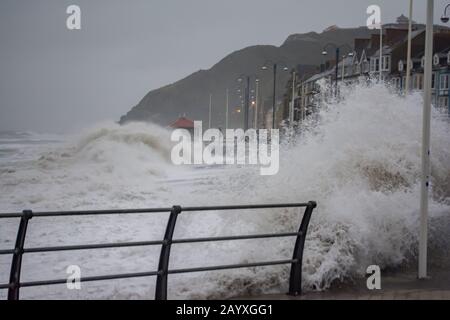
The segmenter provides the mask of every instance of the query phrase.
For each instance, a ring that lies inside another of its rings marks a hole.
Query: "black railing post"
[[[292,259],[296,261],[291,264],[290,278],[289,283],[289,290],[288,294],[295,296],[301,294],[302,280],[302,266],[303,252],[306,235],[308,226],[313,210],[317,205],[315,201],[310,201],[307,206],[302,219],[295,245]]]
[[[19,300],[20,279],[22,259],[26,234],[28,223],[28,221],[32,218],[33,214],[31,210],[24,210],[20,222],[15,245],[11,266],[8,295],[8,300]]]
[[[173,206],[169,217],[161,250],[158,269],[158,273],[156,283],[155,296],[155,300],[167,300],[167,290],[168,272],[170,253],[171,246],[175,227],[178,214],[181,213],[182,209],[181,206]]]

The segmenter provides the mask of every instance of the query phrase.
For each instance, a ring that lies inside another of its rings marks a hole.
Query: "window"
[[[448,96],[444,97],[440,97],[438,101],[438,108],[445,109],[446,111],[449,106],[449,100]]]
[[[401,90],[401,79],[397,77],[396,77],[392,79],[392,83],[393,87],[397,89],[397,90]]]
[[[434,89],[435,89],[435,84],[436,80],[435,82],[436,78],[436,73],[432,73],[432,79],[431,88]]]
[[[404,63],[403,60],[400,60],[398,63],[398,71],[401,72],[402,72],[404,67]]]
[[[383,56],[382,59],[382,71],[389,71],[390,69],[390,56]]]
[[[449,88],[449,76],[448,74],[444,74],[440,76],[440,84],[439,89],[442,90],[448,90]]]
[[[424,68],[425,66],[425,57],[422,57],[421,62],[421,67]]]
[[[373,72],[377,72],[379,71],[380,59],[378,58],[371,58],[370,63],[370,71]]]
[[[423,74],[414,74],[412,77],[412,89],[418,90],[422,90],[423,88]]]
[[[447,64],[449,64],[450,66],[450,50],[447,55]]]
[[[363,72],[365,72],[363,73],[369,72],[369,64],[366,58],[363,62],[362,71]]]
[[[433,57],[433,65],[435,66],[439,65],[439,59],[440,61],[439,56],[438,53],[437,55],[436,53]]]

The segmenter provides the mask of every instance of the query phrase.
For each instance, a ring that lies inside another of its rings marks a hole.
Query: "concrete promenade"
[[[242,299],[267,300],[369,300],[450,300],[450,270],[443,269],[430,271],[430,279],[418,280],[415,272],[398,272],[391,274],[382,275],[381,282],[381,290],[368,290],[366,286],[366,279],[360,279],[351,284],[337,284],[327,291],[321,292],[307,292],[297,297],[281,294],[242,297]]]

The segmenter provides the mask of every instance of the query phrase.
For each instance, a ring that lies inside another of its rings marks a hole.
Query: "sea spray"
[[[266,191],[281,188],[286,193],[285,198],[314,199],[320,203],[311,224],[305,252],[305,285],[309,288],[327,289],[334,280],[364,275],[365,268],[372,263],[385,267],[396,267],[414,257],[416,253],[418,218],[422,100],[418,92],[404,98],[392,93],[389,87],[378,85],[350,87],[342,102],[326,105],[317,116],[319,125],[304,133],[296,145],[285,152],[280,165],[280,174],[267,182]],[[442,214],[450,214],[448,203],[448,177],[450,170],[450,137],[449,126],[439,112],[435,110],[432,125],[432,190],[431,220]],[[445,237],[445,234],[430,234],[431,238]]]
[[[371,264],[394,268],[414,261],[417,247],[419,194],[422,99],[418,92],[403,98],[381,85],[359,85],[343,91],[344,99],[324,106],[289,144],[280,150],[280,172],[273,176],[260,176],[257,169],[251,167],[211,168],[174,167],[167,160],[170,154],[169,132],[154,125],[132,124],[124,126],[110,125],[94,129],[68,145],[44,152],[35,160],[21,163],[0,172],[2,211],[31,209],[91,209],[191,205],[318,201],[318,207],[314,212],[305,246],[303,266],[304,290],[320,290],[328,288],[335,282],[355,279],[364,275],[366,267]],[[168,217],[143,215],[136,217],[93,217],[68,220],[36,220],[32,222],[27,240],[32,245],[44,245],[161,239]],[[169,280],[169,298],[225,298],[239,295],[286,291],[290,266],[231,270],[171,276]],[[117,272],[147,271],[157,267],[158,248],[127,248],[96,253],[86,252],[59,253],[45,256],[36,255],[24,263],[23,275],[29,279],[47,279],[64,276],[67,265],[78,263],[86,276]],[[291,209],[230,212],[199,212],[180,215],[175,232],[175,238],[259,233],[298,230],[301,211]],[[266,240],[182,245],[172,246],[171,267],[178,268],[291,258],[294,239],[270,239]],[[432,120],[432,187],[430,209],[430,248],[439,247],[431,262],[440,263],[449,247],[447,236],[449,230],[450,136],[449,125],[436,110]],[[87,289],[75,293],[55,287],[47,287],[34,291],[22,290],[23,297],[153,298],[154,279],[131,279],[123,282],[86,283]],[[17,224],[12,222],[1,226],[2,247],[14,240]],[[1,274],[7,274],[10,262],[1,262]]]
[[[363,277],[368,265],[376,264],[384,268],[394,268],[413,262],[416,256],[418,225],[422,99],[420,92],[403,98],[392,92],[391,88],[374,84],[349,87],[341,101],[326,105],[305,124],[307,128],[281,152],[280,173],[272,177],[245,176],[241,178],[234,176],[227,181],[238,180],[229,190],[224,183],[222,193],[237,198],[243,193],[248,197],[241,197],[242,201],[261,202],[289,202],[315,200],[320,204],[314,214],[306,242],[303,266],[305,289],[327,290],[333,282]],[[432,184],[430,216],[430,245],[438,254],[430,257],[432,263],[438,264],[445,261],[445,253],[450,247],[447,239],[449,215],[450,131],[449,123],[438,110],[434,110],[432,122]],[[229,295],[230,290],[242,294],[256,293],[282,287],[287,283],[288,269],[256,271],[250,275],[223,274],[219,283],[223,283],[222,294]],[[258,231],[270,225],[276,225],[285,230],[298,225],[299,219],[294,214],[260,215],[264,222],[252,222]],[[250,258],[242,257],[243,261],[276,255],[277,251],[265,245],[260,248],[264,254],[256,254]],[[286,259],[291,253],[293,243],[286,242],[281,251]],[[227,227],[234,222],[226,220]],[[215,281],[216,277],[210,277],[209,281]]]

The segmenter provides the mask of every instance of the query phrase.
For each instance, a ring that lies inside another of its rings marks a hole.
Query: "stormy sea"
[[[261,176],[256,166],[174,166],[171,161],[170,130],[153,124],[131,123],[123,126],[113,123],[98,124],[76,135],[51,135],[28,132],[0,132],[0,212],[89,209],[168,207],[174,205],[189,206],[317,201],[306,240],[303,264],[303,290],[326,290],[337,283],[349,283],[364,276],[366,267],[372,263],[391,270],[416,263],[419,216],[422,100],[420,92],[402,98],[382,85],[359,85],[346,91],[344,99],[323,106],[316,116],[304,125],[301,131],[284,140],[280,149],[280,172],[272,176]],[[138,214],[130,216],[94,216],[42,218],[31,220],[25,246],[49,246],[129,241],[160,240],[163,236],[168,214]],[[160,246],[27,254],[23,258],[22,281],[66,278],[68,265],[79,265],[84,276],[157,270]],[[227,298],[243,295],[286,292],[290,267],[286,265],[174,275],[169,276],[169,298],[174,299]],[[297,209],[272,209],[189,213],[180,215],[174,237],[179,238],[297,231],[302,212]],[[450,213],[450,124],[437,110],[433,110],[431,143],[432,183],[430,205],[430,247],[432,263],[441,264],[449,251]],[[172,247],[170,268],[182,268],[260,261],[290,259],[296,238],[282,238],[210,243],[179,244]],[[155,277],[82,283],[82,290],[67,290],[65,284],[21,289],[21,298],[104,299],[154,299]],[[0,226],[0,249],[12,249],[17,232],[18,219],[2,219]],[[0,259],[0,283],[8,283],[11,256],[3,255]],[[6,290],[0,290],[0,298],[6,298]]]

